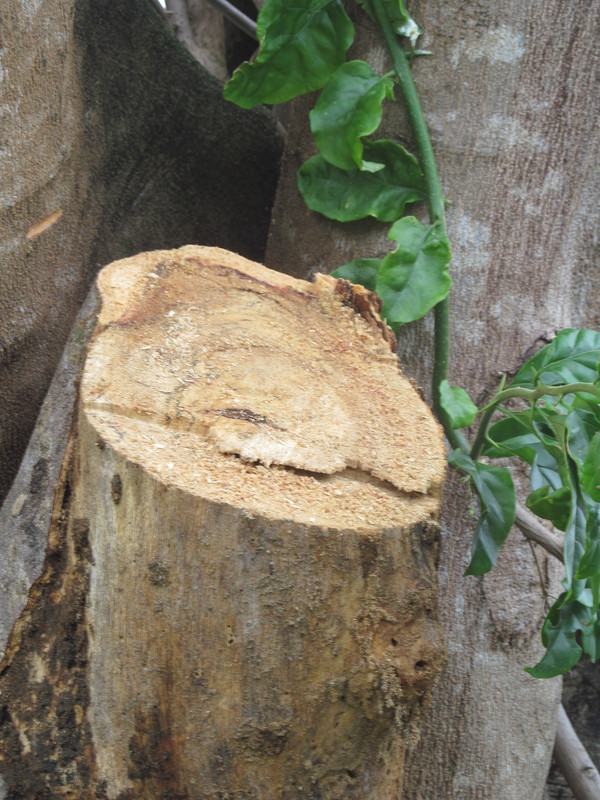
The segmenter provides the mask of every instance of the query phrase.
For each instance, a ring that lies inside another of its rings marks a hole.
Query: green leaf
[[[544,519],[551,520],[556,528],[562,531],[565,531],[569,522],[571,511],[571,493],[568,487],[562,487],[558,490],[553,492],[547,484],[540,487],[529,495],[526,501],[527,507],[538,516]]]
[[[579,580],[591,578],[598,578],[600,575],[600,507],[595,502],[588,512],[588,516],[586,526],[586,538],[585,551],[580,560],[576,571],[575,578]]]
[[[346,52],[354,38],[354,28],[343,7],[341,0],[294,0],[293,4],[285,0],[267,0],[259,14],[257,24],[257,35],[261,44],[258,55],[253,62],[246,62],[239,67],[224,88],[224,98],[244,108],[251,108],[261,103],[283,103],[299,95],[322,88],[335,70],[344,62]]]
[[[440,233],[439,227],[432,225],[425,227],[415,217],[406,217],[393,224],[388,236],[399,244],[397,250],[385,257],[377,276],[376,290],[383,302],[382,314],[392,329],[396,331],[402,324],[421,318],[434,306],[446,297],[452,284],[448,271],[450,259],[450,249],[447,237]]]
[[[533,668],[526,668],[526,672],[536,678],[551,678],[563,674],[573,667],[581,657],[582,651],[576,640],[576,631],[581,627],[577,619],[573,604],[563,605],[566,595],[563,593],[550,610],[542,628],[542,642],[547,649],[543,658]]]
[[[584,651],[589,655],[593,664],[597,661],[600,654],[600,623],[597,618],[593,622],[593,623],[583,630],[582,641]]]
[[[598,380],[598,366],[600,358],[600,332],[588,330],[564,329],[558,333],[555,339],[524,364],[507,388],[520,387],[534,389],[538,383],[548,385],[556,385],[580,382],[592,383]]]
[[[340,267],[331,273],[334,277],[346,279],[355,284],[360,284],[371,291],[375,291],[377,273],[381,264],[381,259],[371,258],[366,258],[362,259],[356,259]]]
[[[486,573],[495,565],[498,553],[514,522],[516,506],[515,490],[510,473],[506,468],[490,466],[481,462],[472,460],[464,451],[454,450],[448,458],[449,463],[470,475],[479,495],[481,506],[481,512],[473,539],[471,561],[464,575],[480,575]]]
[[[575,576],[586,547],[587,512],[584,500],[579,489],[576,470],[572,465],[568,472],[567,485],[571,492],[571,515],[565,531],[564,546],[564,559],[566,574],[566,578],[563,584],[567,589],[574,586]]]
[[[382,116],[382,105],[384,98],[393,99],[393,80],[388,76],[381,77],[364,61],[352,61],[342,65],[327,83],[310,115],[311,130],[320,153],[329,163],[341,169],[347,170],[356,167],[370,171],[379,171],[384,165],[371,162],[363,162],[363,143],[360,139],[378,129]]]
[[[513,412],[508,416],[500,420],[489,428],[487,435],[488,440],[483,449],[483,455],[494,458],[501,458],[513,456],[517,456],[531,465],[536,455],[542,447],[538,437],[532,428],[531,415],[530,410],[522,412]]]
[[[353,221],[370,216],[385,222],[393,222],[403,215],[405,204],[425,199],[425,182],[416,159],[397,143],[387,140],[365,143],[363,155],[371,162],[385,165],[377,172],[362,171],[358,169],[344,170],[334,166],[319,155],[308,160],[298,171],[298,188],[309,208],[331,219],[343,222]]]
[[[600,431],[594,434],[589,445],[584,461],[581,475],[583,488],[594,502],[600,502]]]
[[[567,441],[567,447],[569,454],[577,464],[582,471],[588,454],[593,439],[599,428],[595,415],[582,409],[571,409],[565,417],[565,424],[568,432]]]
[[[471,400],[468,394],[463,388],[450,385],[447,380],[443,380],[440,385],[440,402],[442,407],[448,416],[450,424],[453,429],[470,426],[473,422],[478,412],[477,406]]]

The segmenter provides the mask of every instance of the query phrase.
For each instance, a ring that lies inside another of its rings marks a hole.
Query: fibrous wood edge
[[[100,435],[145,468],[188,491],[285,519],[289,516],[327,526],[383,526],[421,518],[423,502],[434,515],[445,471],[441,430],[409,381],[401,373],[393,348],[396,340],[378,316],[375,296],[359,287],[321,275],[313,285],[281,274],[217,248],[186,247],[176,251],[145,254],[105,267],[98,279],[103,301],[98,333],[89,352],[83,383],[85,410]]]

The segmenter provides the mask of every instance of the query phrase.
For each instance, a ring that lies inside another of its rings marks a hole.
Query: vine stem
[[[476,436],[473,442],[470,454],[472,459],[476,460],[480,455],[485,443],[487,431],[493,415],[501,403],[507,400],[517,398],[532,403],[545,396],[563,397],[568,394],[585,393],[598,396],[598,383],[576,382],[578,383],[555,385],[543,385],[533,389],[528,389],[524,387],[516,387],[498,391],[490,403],[483,408],[483,412]]]
[[[442,235],[446,235],[444,200],[432,146],[426,122],[411,73],[407,57],[399,43],[381,0],[371,0],[373,12],[380,28],[397,77],[407,113],[415,139],[426,183],[428,208],[431,224],[437,227]],[[433,410],[444,429],[445,434],[452,447],[469,451],[469,446],[463,436],[451,428],[448,417],[441,405],[441,382],[447,378],[449,354],[449,305],[447,297],[434,307],[434,361],[432,375],[432,394]]]
[[[597,398],[598,394],[598,386],[596,383],[582,382],[575,382],[577,383],[553,385],[541,385],[534,389],[528,389],[524,387],[520,387],[508,388],[499,392],[486,408],[494,408],[499,404],[511,398],[519,398],[529,402],[534,402],[544,396],[550,396],[561,397],[568,394],[581,393],[591,394]]]

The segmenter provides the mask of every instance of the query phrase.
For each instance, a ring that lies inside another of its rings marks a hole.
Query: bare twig
[[[250,36],[257,40],[257,27],[255,22],[226,0],[206,0],[207,3],[219,11],[231,22]]]
[[[556,558],[562,562],[564,561],[563,552],[563,544],[559,536],[548,531],[527,508],[517,502],[515,522],[516,525],[526,537],[540,545]]]
[[[600,775],[574,730],[562,704],[559,707],[557,732],[554,747],[554,758],[577,800],[598,800],[600,796]]]

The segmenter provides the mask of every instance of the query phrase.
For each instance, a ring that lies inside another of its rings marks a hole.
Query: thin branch
[[[257,40],[257,27],[255,22],[226,0],[206,0],[207,3],[216,9],[231,22],[250,36]]]
[[[600,775],[572,726],[562,704],[559,708],[557,730],[553,753],[557,764],[577,800],[598,800],[600,796]]]
[[[559,536],[548,531],[527,508],[517,502],[515,524],[527,538],[535,542],[540,545],[556,558],[564,563],[563,548],[563,544]]]

